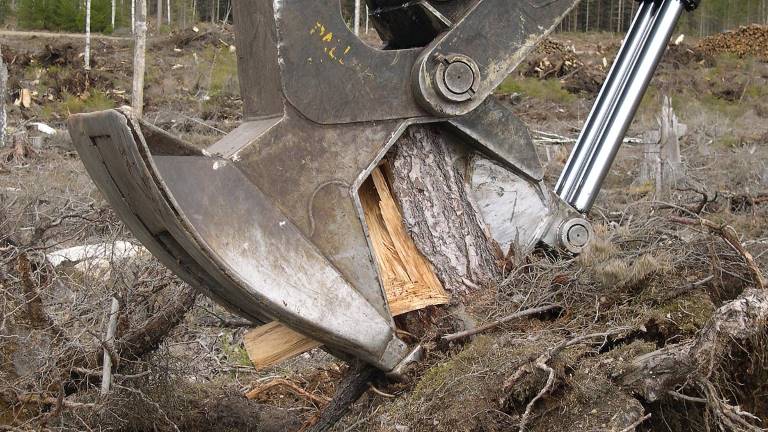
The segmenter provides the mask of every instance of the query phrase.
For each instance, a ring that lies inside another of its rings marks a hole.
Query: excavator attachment
[[[384,50],[368,46],[346,27],[338,0],[284,0],[275,2],[236,0],[234,5],[239,74],[245,113],[243,124],[206,150],[195,148],[132,116],[129,108],[71,116],[69,130],[89,174],[131,231],[160,261],[189,284],[254,323],[276,321],[319,342],[337,355],[357,357],[387,372],[397,373],[404,364],[418,358],[419,347],[409,347],[397,337],[373,256],[358,190],[392,145],[410,125],[433,122],[459,138],[461,145],[486,156],[473,166],[472,193],[494,238],[501,244],[546,245],[577,253],[588,243],[592,228],[582,215],[590,206],[575,204],[584,191],[568,192],[566,201],[543,186],[543,171],[527,128],[507,108],[488,96],[575,5],[578,0],[480,0],[418,1],[368,0],[375,26],[387,45]],[[621,100],[635,100],[647,84],[632,87],[632,78],[652,70],[684,5],[680,0],[646,0],[627,53],[609,87],[592,122],[609,131],[613,114],[627,107]],[[615,153],[615,137],[587,133],[566,172],[584,175],[595,157],[612,159],[604,147]],[[488,179],[505,184],[500,191]]]

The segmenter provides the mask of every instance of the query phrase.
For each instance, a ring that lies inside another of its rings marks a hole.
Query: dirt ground
[[[521,258],[499,283],[465,300],[466,310],[447,309],[436,317],[460,313],[480,325],[538,304],[558,303],[561,312],[514,322],[470,340],[447,344],[438,339],[443,329],[437,318],[433,335],[422,341],[428,354],[406,383],[375,382],[335,431],[514,431],[532,399],[547,381],[547,373],[537,369],[518,378],[519,369],[563,341],[585,334],[604,334],[561,351],[550,362],[555,378],[550,392],[534,406],[528,429],[575,431],[617,430],[628,420],[652,414],[637,430],[706,430],[711,414],[699,403],[668,396],[651,403],[629,395],[615,382],[626,360],[695,338],[717,309],[755,283],[741,255],[703,227],[677,224],[674,218],[693,214],[732,228],[759,268],[768,269],[768,64],[764,58],[699,49],[699,41],[686,40],[668,50],[628,136],[636,140],[624,146],[591,215],[598,237],[586,254],[574,259],[539,252]],[[120,264],[107,279],[96,277],[97,269],[52,268],[45,264],[45,253],[80,244],[134,239],[121,225],[86,174],[64,129],[68,114],[129,104],[131,42],[113,39],[95,40],[94,69],[87,74],[80,69],[80,40],[0,33],[3,57],[9,66],[11,103],[20,98],[22,89],[31,90],[32,106],[13,105],[9,113],[10,136],[17,145],[0,150],[0,340],[4,340],[0,368],[0,392],[56,394],[58,380],[43,373],[64,349],[19,319],[24,274],[18,265],[21,250],[32,260],[38,292],[54,324],[95,353],[101,351],[90,332],[103,330],[112,292],[118,291],[134,302],[124,328],[129,329],[173,302],[186,288],[150,257],[138,256]],[[0,405],[0,421],[21,431],[43,427],[54,430],[294,430],[318,413],[318,401],[278,386],[252,401],[242,395],[275,378],[286,378],[310,394],[327,399],[346,366],[319,349],[266,371],[253,371],[241,342],[248,325],[199,295],[191,309],[158,347],[129,366],[113,395],[99,400],[97,388],[87,386],[74,397],[84,405],[61,410],[54,404]],[[202,27],[149,41],[145,118],[195,144],[210,144],[238,125],[241,115],[233,38],[228,29]],[[546,182],[553,186],[621,41],[609,34],[558,34],[542,46],[500,87],[496,97],[508,104],[531,128],[546,169]],[[676,115],[688,128],[680,143],[687,180],[661,196],[640,179],[644,141],[656,130],[662,96],[670,96]],[[755,341],[755,356],[735,354],[711,379],[724,400],[768,422],[765,346]],[[59,132],[34,150],[24,129],[33,122],[45,122]]]

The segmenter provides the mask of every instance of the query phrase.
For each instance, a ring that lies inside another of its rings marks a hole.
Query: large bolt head
[[[572,253],[577,254],[581,253],[591,240],[593,236],[593,232],[591,224],[587,220],[580,218],[575,218],[567,221],[560,227],[560,242],[562,247]]]
[[[583,225],[574,225],[574,226],[570,228],[567,234],[568,241],[575,246],[579,247],[583,247],[587,245],[590,237],[588,229]]]
[[[463,62],[459,61],[452,63],[445,69],[444,76],[446,86],[452,93],[461,94],[467,93],[471,89],[474,82],[474,75],[470,66]]]
[[[434,58],[438,63],[434,73],[434,83],[438,94],[448,101],[453,102],[463,102],[472,99],[479,86],[480,74],[478,66],[472,59],[467,56],[458,54],[442,55],[437,54]]]

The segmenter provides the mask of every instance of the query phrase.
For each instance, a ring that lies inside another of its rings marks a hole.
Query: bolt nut
[[[580,254],[589,243],[593,237],[593,230],[591,224],[586,220],[582,218],[575,218],[569,220],[562,224],[559,230],[560,244],[566,250],[574,254]]]
[[[447,100],[453,102],[463,102],[472,99],[479,86],[480,73],[477,64],[470,58],[466,56],[458,54],[445,55],[437,54],[433,58],[439,63],[435,69],[434,79],[437,87],[437,93]]]

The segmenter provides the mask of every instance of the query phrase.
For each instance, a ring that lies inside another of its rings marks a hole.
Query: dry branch
[[[636,430],[636,428],[646,421],[652,417],[652,414],[648,414],[640,418],[636,421],[620,431],[621,432],[632,432]]]
[[[303,429],[307,432],[324,432],[328,430],[342,418],[349,410],[352,405],[369,387],[369,383],[382,374],[376,369],[368,365],[355,360],[339,384],[333,397],[329,404],[325,407],[318,417],[309,422]]]
[[[309,401],[321,409],[329,403],[329,399],[325,397],[316,395],[308,392],[289,380],[281,378],[277,378],[266,383],[260,385],[249,391],[245,395],[245,397],[251,400],[259,398],[264,392],[277,387],[285,387],[293,393]]]
[[[104,343],[107,345],[113,344],[117,328],[119,308],[120,304],[117,298],[112,298],[110,313],[106,335]],[[112,379],[112,356],[108,349],[105,348],[103,358],[103,372],[101,390],[101,396],[106,396],[109,392]]]
[[[178,325],[194,304],[198,293],[191,288],[185,287],[181,293],[163,309],[149,319],[144,326],[131,331],[115,342],[115,349],[122,358],[139,358],[145,354],[156,349],[169,332]]]
[[[24,404],[37,404],[55,406],[59,405],[65,408],[72,409],[80,409],[87,408],[91,409],[99,406],[93,403],[87,403],[77,402],[65,399],[53,397],[42,396],[34,394],[22,394],[16,396],[17,401]]]
[[[442,339],[448,342],[472,336],[495,328],[501,325],[517,319],[553,310],[562,307],[559,305],[546,305],[517,312],[501,319],[485,325],[472,329],[443,336]]]

